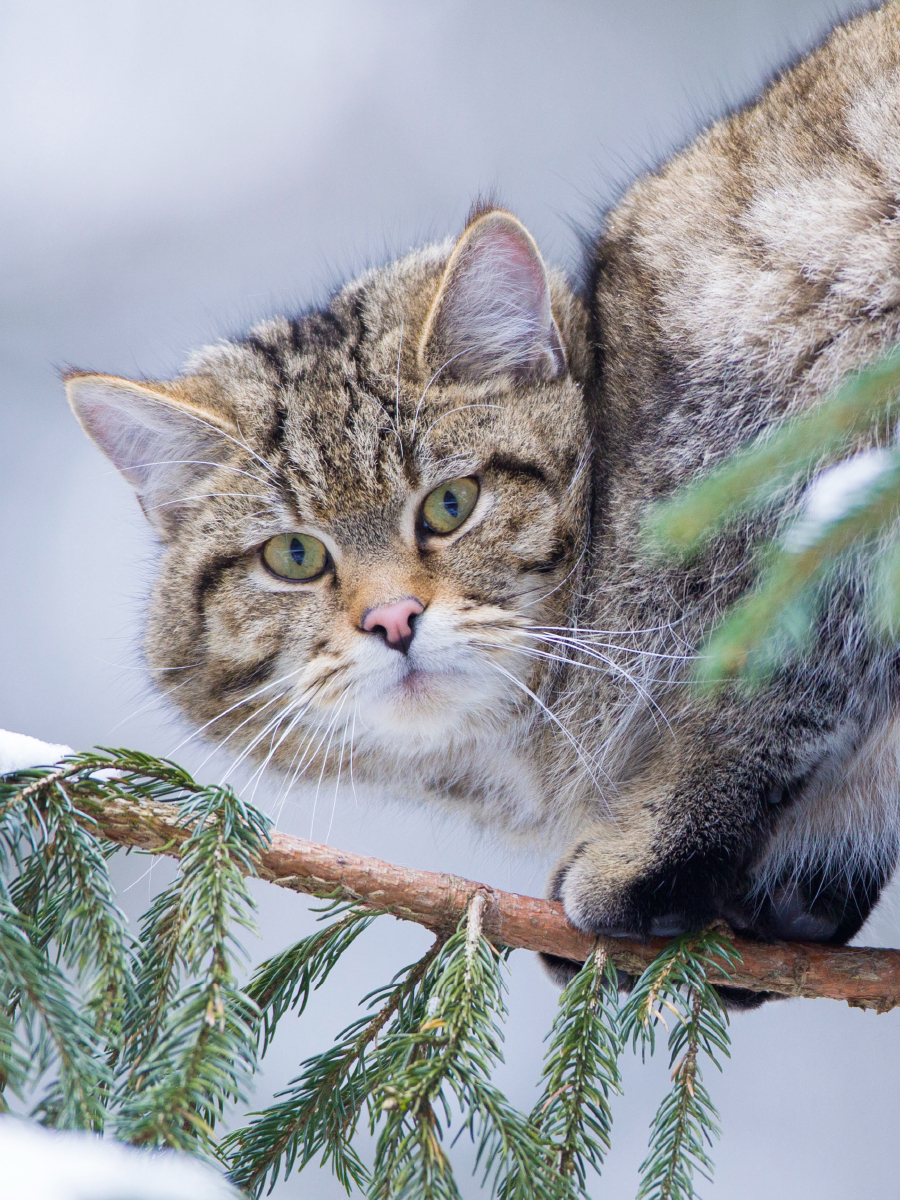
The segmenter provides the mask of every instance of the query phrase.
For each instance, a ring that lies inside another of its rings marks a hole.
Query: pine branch
[[[492,889],[480,883],[448,875],[411,869],[275,832],[245,870],[296,892],[358,902],[375,912],[386,912],[442,933],[452,932],[476,892],[488,896],[483,919],[484,934],[498,945],[546,952],[581,963],[601,944],[617,969],[639,976],[667,944],[666,940],[599,939],[571,927],[559,903]],[[900,1004],[900,950],[793,943],[762,944],[734,938],[740,957],[729,974],[712,972],[711,981],[757,991],[771,991],[787,996],[838,999],[855,1006],[884,1012]],[[160,801],[177,790],[171,783],[152,779],[154,759],[122,751],[80,756],[80,772],[66,765],[67,786],[83,817],[97,833],[117,843],[179,857],[190,834],[175,806]],[[114,780],[100,780],[86,776],[128,762],[148,773],[140,788],[146,799],[133,798]],[[58,776],[46,773],[40,780],[31,772],[22,774],[34,798]],[[188,775],[181,786],[202,790]],[[28,788],[16,792],[20,800]]]
[[[719,1134],[716,1111],[703,1082],[699,1059],[701,1052],[720,1070],[717,1054],[729,1056],[728,1018],[719,995],[709,982],[712,971],[733,964],[736,956],[731,941],[715,928],[675,939],[638,980],[621,1014],[622,1035],[643,1051],[653,1051],[657,1026],[675,1020],[668,1035],[672,1088],[659,1107],[652,1123],[649,1154],[642,1165],[638,1200],[695,1200],[693,1181],[695,1170],[711,1181],[712,1163],[706,1149]]]
[[[424,1007],[420,984],[447,939],[439,936],[422,958],[399,973],[388,987],[379,989],[362,1000],[377,1011],[345,1028],[330,1049],[303,1062],[303,1073],[275,1098],[279,1102],[252,1117],[249,1125],[226,1138],[222,1149],[231,1156],[230,1178],[252,1195],[259,1195],[268,1180],[273,1187],[282,1168],[286,1179],[294,1167],[299,1171],[320,1154],[322,1167],[330,1161],[334,1175],[347,1190],[366,1187],[370,1176],[351,1144],[372,1085],[392,1067],[396,1034],[406,1034],[423,1020]],[[264,1021],[271,1021],[270,1009],[283,1010],[292,978],[302,983],[290,998],[304,1006],[310,980],[327,976],[327,963],[344,950],[361,930],[361,923],[342,920],[259,967],[251,989],[262,1007]],[[373,1047],[388,1024],[393,1023],[389,1032]],[[263,1037],[271,1037],[272,1024],[266,1024]],[[269,987],[274,974],[280,978],[277,988]],[[270,999],[267,1007],[264,996],[268,990]]]
[[[617,973],[604,949],[600,948],[592,954],[561,995],[558,1013],[549,1037],[550,1047],[545,1060],[542,1093],[531,1115],[531,1121],[551,1146],[553,1168],[582,1195],[586,1196],[588,1167],[599,1174],[610,1144],[612,1117],[609,1101],[611,1095],[622,1091],[618,1062],[622,1046],[619,1025]]]

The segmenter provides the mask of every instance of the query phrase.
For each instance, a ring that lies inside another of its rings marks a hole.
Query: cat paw
[[[586,932],[615,937],[673,937],[695,927],[697,923],[673,898],[659,880],[653,880],[645,864],[635,857],[610,848],[606,843],[586,841],[573,847],[558,866],[551,879],[549,891],[550,897],[561,901],[569,920],[578,928]]]
[[[569,921],[584,932],[616,937],[632,936],[642,938],[650,934],[650,917],[636,901],[635,885],[638,872],[624,854],[609,851],[594,842],[586,841],[572,847],[553,873],[548,891],[550,898],[561,901]]]

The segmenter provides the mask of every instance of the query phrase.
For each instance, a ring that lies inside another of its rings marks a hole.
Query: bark
[[[666,944],[664,939],[637,940],[595,937],[570,925],[559,903],[502,891],[464,878],[408,868],[275,832],[257,867],[261,878],[298,892],[315,895],[338,895],[441,932],[455,928],[473,895],[484,893],[483,930],[493,941],[506,946],[544,952],[581,962],[600,944],[618,968],[633,975],[641,972]],[[887,1011],[900,1003],[900,951],[891,949],[835,947],[803,943],[764,944],[733,938],[743,960],[733,972],[711,980],[755,991],[768,991],[790,996],[843,1000],[852,1006]],[[81,794],[78,804],[94,818],[103,834],[115,842],[177,857],[187,833],[172,806],[116,799],[99,802]]]

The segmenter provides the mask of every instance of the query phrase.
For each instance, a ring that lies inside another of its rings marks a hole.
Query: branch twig
[[[569,923],[559,903],[493,889],[460,877],[411,869],[275,832],[258,868],[260,877],[294,891],[316,895],[338,894],[441,933],[454,928],[477,892],[486,896],[482,920],[485,935],[501,944],[583,961],[601,944],[617,968],[632,974],[640,973],[667,943],[661,939],[637,940],[596,937],[580,932]],[[787,996],[830,998],[883,1013],[900,1004],[900,950],[825,946],[806,943],[765,944],[734,939],[743,960],[729,977],[711,980],[754,991],[771,991]],[[177,823],[177,811],[166,805],[119,798],[102,802],[81,795],[78,804],[93,817],[105,837],[124,845],[176,856],[189,831]]]

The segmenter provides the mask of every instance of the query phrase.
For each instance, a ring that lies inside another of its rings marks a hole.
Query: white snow
[[[46,743],[31,736],[0,730],[0,775],[37,766],[53,765],[65,756],[75,753],[69,746]]]
[[[785,550],[801,553],[815,542],[828,524],[844,516],[867,500],[873,486],[884,473],[896,465],[896,456],[885,450],[871,450],[853,456],[824,471],[811,482],[803,496],[801,513],[788,530],[784,539]]]
[[[239,1200],[239,1193],[228,1184],[213,1169],[186,1155],[173,1152],[140,1150],[90,1134],[51,1131],[11,1116],[0,1117],[0,1192],[4,1200]]]

